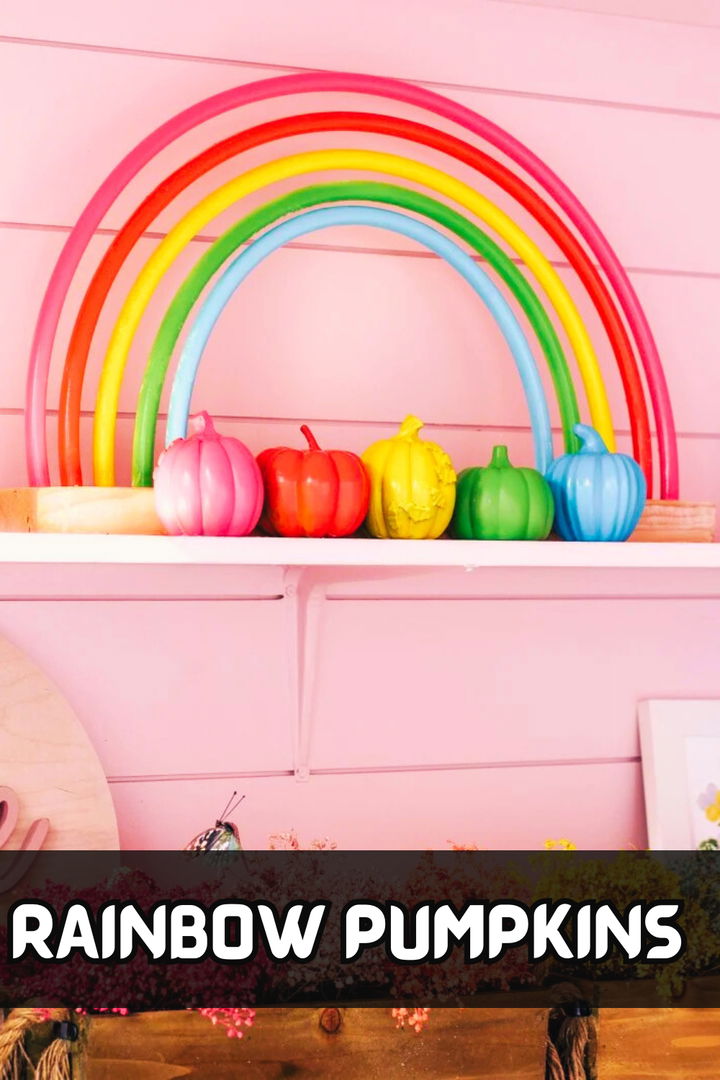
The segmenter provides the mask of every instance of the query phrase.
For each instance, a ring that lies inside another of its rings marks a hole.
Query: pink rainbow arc
[[[334,92],[353,93],[383,97],[424,109],[457,124],[489,142],[533,177],[565,212],[595,256],[615,292],[634,339],[644,369],[657,430],[660,465],[660,490],[662,498],[673,499],[678,497],[678,458],[676,433],[668,389],[656,345],[644,311],[621,262],[593,218],[561,179],[531,150],[493,122],[436,92],[394,79],[348,73],[319,72],[288,75],[258,81],[219,93],[195,104],[164,123],[127,154],[96,191],[71,231],[55,266],[41,306],[29,359],[26,396],[26,446],[29,480],[33,486],[50,484],[47,450],[46,413],[49,370],[58,323],[75,271],[89,242],[106,213],[132,178],[166,146],[207,120],[243,105],[293,94]]]

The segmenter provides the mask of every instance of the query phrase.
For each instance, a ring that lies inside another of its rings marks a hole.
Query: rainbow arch
[[[140,321],[163,276],[191,241],[220,213],[242,199],[277,181],[325,170],[371,170],[423,184],[451,198],[491,225],[527,264],[544,289],[571,341],[580,368],[590,404],[593,422],[610,449],[614,449],[614,433],[602,377],[589,335],[569,293],[555,270],[534,242],[500,209],[473,188],[439,170],[411,159],[371,150],[322,150],[293,155],[254,168],[229,181],[202,199],[162,239],[128,291],[110,337],[97,397],[94,449],[95,480],[105,486],[114,484],[114,438],[118,404],[126,362]]]
[[[101,261],[80,306],[65,362],[60,399],[59,445],[62,483],[81,483],[78,446],[79,408],[88,352],[107,293],[127,255],[149,224],[179,191],[217,164],[260,144],[313,131],[350,130],[378,132],[432,147],[484,174],[530,211],[566,255],[599,314],[621,374],[633,438],[633,452],[643,468],[652,492],[652,454],[649,417],[651,409],[656,427],[660,471],[659,495],[670,499],[678,497],[677,442],[670,399],[658,352],[645,314],[622,265],[599,227],[569,188],[532,151],[487,118],[432,91],[393,79],[342,73],[304,73],[262,80],[220,93],[182,111],[150,134],[117,165],[90,200],[68,237],[53,272],[39,314],[29,362],[26,401],[26,443],[30,484],[49,484],[46,424],[48,378],[57,327],[77,266],[97,226],[129,181],[168,144],[205,121],[246,104],[296,94],[342,92],[382,98],[411,105],[450,121],[490,144],[523,170],[546,192],[577,231],[573,232],[549,202],[514,171],[470,143],[428,125],[375,113],[333,112],[294,116],[243,131],[209,148],[169,176],[137,207]],[[550,288],[549,299],[567,315],[564,326],[579,360],[593,420],[600,428],[611,423],[600,369],[593,370],[594,353],[571,297]],[[425,167],[415,162],[415,169],[399,173],[404,178],[426,183]],[[490,201],[477,194],[465,208],[475,214]],[[104,366],[99,405],[112,367],[113,347],[111,338],[110,363]],[[462,185],[450,177],[450,192],[436,188],[455,200]],[[112,483],[112,467],[98,478],[96,453],[96,481]],[[107,418],[102,409],[96,417],[96,438]],[[122,378],[122,356],[114,371]],[[525,235],[510,221],[511,233]],[[488,221],[497,231],[499,218]],[[537,269],[545,258],[538,251]],[[540,285],[554,284],[549,276]]]
[[[144,486],[151,484],[157,418],[163,387],[174,349],[190,314],[201,293],[214,275],[237,249],[264,229],[287,215],[318,205],[353,199],[392,205],[413,211],[438,223],[465,241],[486,260],[506,283],[526,314],[543,350],[555,385],[567,449],[572,450],[576,444],[574,430],[578,409],[574,387],[557,334],[533,288],[501,248],[475,225],[450,207],[415,190],[371,181],[343,181],[297,189],[266,204],[236,223],[214,242],[196,263],[168,306],[155,339],[145,371],[138,400],[133,450],[133,485]]]

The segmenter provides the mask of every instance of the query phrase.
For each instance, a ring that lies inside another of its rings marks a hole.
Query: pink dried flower
[[[423,1007],[415,1007],[412,1010],[404,1007],[398,1007],[391,1010],[392,1017],[395,1021],[397,1028],[401,1029],[407,1026],[419,1034],[423,1029],[425,1024],[428,1022],[430,1009]]]
[[[296,832],[293,828],[288,832],[271,834],[268,840],[268,845],[270,850],[303,850]],[[337,843],[327,837],[314,839],[306,850],[337,850]]]
[[[101,1007],[97,1008],[87,1007],[79,1007],[73,1007],[72,1011],[80,1015],[87,1015],[88,1013],[101,1014],[105,1014],[105,1013],[123,1016],[129,1015],[129,1008],[113,1007]]]
[[[195,1011],[209,1019],[214,1026],[219,1026],[225,1029],[228,1038],[242,1038],[244,1033],[243,1028],[252,1026],[256,1017],[256,1010],[252,1008],[200,1008]]]
[[[300,845],[295,830],[290,830],[289,832],[272,834],[268,840],[270,850],[300,850]]]

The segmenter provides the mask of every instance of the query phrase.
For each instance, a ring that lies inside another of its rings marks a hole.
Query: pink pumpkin
[[[188,438],[175,440],[161,455],[154,473],[155,499],[158,514],[169,535],[243,536],[251,533],[259,519],[263,504],[263,486],[260,470],[250,450],[239,439],[218,435],[207,412],[190,418]]]

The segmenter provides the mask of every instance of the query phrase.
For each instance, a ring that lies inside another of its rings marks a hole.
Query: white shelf
[[[0,599],[281,599],[299,588],[322,586],[325,597],[454,598],[565,596],[575,598],[644,596],[653,597],[720,596],[720,544],[678,544],[644,543],[605,544],[552,542],[384,541],[369,539],[198,538],[0,533]]]
[[[0,534],[0,605],[28,602],[99,602],[98,625],[102,624],[105,602],[179,602],[177,618],[193,618],[186,602],[277,603],[277,647],[284,650],[291,682],[294,732],[293,771],[299,781],[310,780],[315,675],[328,603],[372,599],[378,601],[568,601],[577,605],[567,622],[570,634],[581,624],[573,616],[592,617],[591,604],[620,601],[665,602],[720,599],[720,544],[593,544],[550,542],[381,541],[368,539],[312,540],[251,537],[234,539],[30,534]],[[521,604],[517,617],[528,617]],[[478,634],[482,634],[483,622],[478,618]]]
[[[720,569],[720,544],[638,543],[496,542],[476,541],[383,541],[372,539],[292,539],[259,537],[233,538],[80,535],[0,533],[0,574],[6,565],[69,565],[73,564],[130,566],[341,567],[414,568],[456,568],[470,570],[486,568],[623,569]]]

